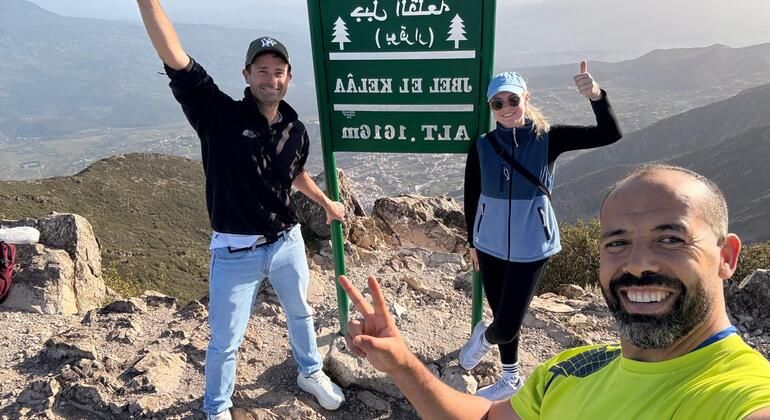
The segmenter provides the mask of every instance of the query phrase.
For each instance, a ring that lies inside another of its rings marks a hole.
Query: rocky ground
[[[5,418],[178,418],[203,417],[199,410],[203,388],[203,359],[209,334],[205,301],[180,305],[172,298],[148,292],[143,297],[117,301],[81,316],[44,315],[13,311],[0,311],[0,323],[5,329],[0,344],[5,349],[0,355],[0,417]],[[339,331],[331,262],[318,255],[313,258],[313,278],[309,300],[316,309],[316,327],[328,374],[343,386],[348,402],[336,412],[325,411],[309,396],[295,387],[296,366],[290,355],[283,313],[269,285],[261,290],[239,357],[238,377],[234,400],[240,418],[270,419],[275,418],[417,418],[414,412],[392,384],[346,350]],[[366,269],[350,269],[350,277],[362,287],[368,274],[377,273],[398,324],[413,351],[449,384],[470,392],[493,381],[499,373],[495,352],[472,372],[464,372],[457,364],[455,355],[470,333],[470,278],[461,259],[417,249],[376,253],[377,262]],[[525,371],[570,345],[614,340],[610,318],[599,297],[576,288],[571,299],[551,294],[535,301],[525,329],[522,346]]]
[[[205,298],[187,304],[151,291],[129,300],[105,294],[109,304],[95,306],[80,298],[86,286],[84,273],[97,273],[100,266],[94,261],[84,264],[93,254],[69,247],[74,267],[93,267],[64,280],[78,286],[63,293],[65,282],[45,276],[65,255],[47,261],[50,243],[25,249],[40,268],[21,270],[35,280],[33,289],[20,278],[17,290],[26,290],[14,310],[0,305],[0,418],[97,419],[155,418],[160,419],[204,418],[200,410],[203,387],[203,362],[209,333]],[[404,197],[376,203],[372,217],[362,217],[346,224],[348,276],[362,289],[369,274],[377,275],[397,323],[411,349],[445,382],[466,393],[493,382],[501,374],[496,349],[471,372],[464,371],[456,362],[457,352],[470,335],[471,275],[464,254],[457,204],[445,198]],[[332,257],[328,241],[309,241],[308,256],[311,268],[310,304],[314,307],[319,347],[325,359],[325,371],[343,388],[347,401],[338,411],[326,411],[296,386],[296,368],[288,343],[285,316],[268,282],[260,291],[246,336],[238,355],[238,377],[234,395],[235,419],[350,419],[417,419],[416,413],[389,380],[347,350],[339,332]],[[564,286],[558,294],[548,293],[534,298],[522,333],[521,359],[525,373],[562,350],[578,345],[618,341],[611,317],[598,290],[585,290],[575,286]],[[770,273],[764,272],[740,284],[729,284],[726,290],[734,321],[747,341],[758,348],[766,357],[770,354],[770,319],[765,310],[770,302]],[[75,228],[64,230],[86,232],[82,220],[68,218]],[[70,296],[72,305],[57,305],[62,296]],[[35,293],[48,280],[46,296]],[[82,244],[82,238],[64,242]],[[26,312],[19,309],[21,304],[29,305]]]

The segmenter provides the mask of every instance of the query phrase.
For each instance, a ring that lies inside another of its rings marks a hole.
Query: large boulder
[[[379,218],[402,246],[411,246],[434,251],[465,254],[467,240],[465,234],[464,217],[459,205],[453,198],[447,196],[437,197],[427,197],[416,195],[403,195],[398,197],[378,199],[374,204],[373,217]]]
[[[17,247],[17,255],[18,269],[14,276],[14,284],[3,306],[10,309],[39,312],[50,314],[85,314],[88,310],[100,307],[107,295],[107,289],[102,278],[100,246],[89,222],[83,217],[73,214],[61,214],[55,213],[37,220],[31,219],[2,223],[11,226],[32,226],[40,231],[40,242],[35,245],[22,245]]]
[[[75,287],[75,270],[73,262],[65,250],[47,248],[42,245],[17,245],[17,269],[14,275],[14,282],[7,299],[3,304],[4,308],[50,314],[74,315],[78,313],[78,308]]]
[[[318,238],[325,240],[331,238],[329,225],[326,224],[326,214],[323,208],[303,194],[297,191],[292,194],[291,198],[296,207],[300,221],[304,228]],[[357,218],[365,216],[365,213],[359,201],[355,195],[348,179],[342,170],[338,170],[338,176],[341,202],[345,205],[346,213],[345,233],[346,235],[351,222]],[[312,178],[318,186],[318,187],[328,195],[324,173],[323,172]]]

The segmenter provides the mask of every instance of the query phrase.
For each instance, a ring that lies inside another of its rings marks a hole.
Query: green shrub
[[[593,219],[587,222],[581,220],[574,224],[560,226],[562,251],[552,257],[547,267],[544,279],[541,283],[539,292],[555,291],[563,284],[575,284],[586,287],[598,286],[599,260],[599,223],[597,219]]]
[[[739,257],[738,265],[736,271],[732,276],[732,280],[739,282],[752,273],[757,269],[770,269],[770,242],[763,243],[760,243],[745,245],[744,246]]]
[[[129,280],[125,276],[120,275],[116,267],[109,266],[107,267],[103,267],[102,272],[102,277],[106,286],[113,290],[123,297],[133,297],[141,295],[144,291],[137,282]]]

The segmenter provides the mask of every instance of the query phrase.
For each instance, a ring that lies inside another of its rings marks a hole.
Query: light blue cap
[[[527,85],[523,78],[517,72],[504,72],[497,75],[490,81],[487,93],[488,100],[500,92],[511,92],[520,95],[527,91]]]

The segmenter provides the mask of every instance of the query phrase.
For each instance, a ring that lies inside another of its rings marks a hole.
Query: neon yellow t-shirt
[[[569,419],[648,419],[652,420],[675,419],[687,420],[698,419],[741,419],[759,409],[770,406],[770,363],[760,354],[751,348],[737,335],[732,335],[708,346],[671,360],[660,362],[640,362],[622,357],[619,345],[590,346],[568,350],[539,366],[518,393],[510,399],[512,407],[522,419],[564,420]]]

